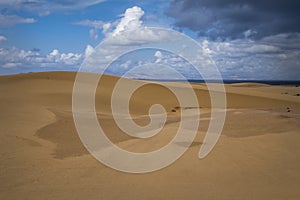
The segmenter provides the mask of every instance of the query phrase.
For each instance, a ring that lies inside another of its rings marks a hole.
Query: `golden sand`
[[[290,86],[272,86],[261,84],[226,84],[228,107],[226,120],[223,132],[215,148],[205,159],[199,160],[198,153],[209,123],[210,103],[208,91],[204,84],[192,84],[199,99],[202,114],[197,137],[184,155],[172,165],[156,172],[144,174],[129,174],[117,171],[105,166],[92,157],[82,145],[75,128],[72,116],[72,91],[76,73],[66,72],[47,72],[5,76],[0,77],[0,150],[1,155],[0,170],[0,199],[191,199],[296,199],[300,199],[300,97],[295,95],[300,93],[300,87]],[[145,140],[133,138],[123,133],[117,126],[112,118],[110,104],[111,92],[118,78],[104,75],[100,82],[106,86],[97,88],[96,101],[97,115],[109,138],[117,145],[127,150],[137,152],[146,152],[158,149],[171,141],[180,122],[180,111],[177,100],[169,90],[153,83],[145,86],[136,91],[130,101],[130,111],[137,124],[144,125],[150,121],[147,115],[150,106],[157,103],[162,104],[168,112],[167,122],[161,134]],[[174,87],[179,87],[181,83],[169,83]],[[126,80],[130,83],[136,81]]]

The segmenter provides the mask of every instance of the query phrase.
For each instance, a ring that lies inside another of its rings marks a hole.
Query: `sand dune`
[[[300,186],[300,97],[294,95],[300,92],[299,87],[285,86],[273,86],[258,84],[238,84],[226,85],[228,108],[224,130],[214,150],[203,160],[198,160],[198,153],[209,123],[210,109],[210,100],[206,85],[200,84],[192,84],[200,103],[198,108],[192,106],[192,109],[200,109],[202,113],[198,133],[193,143],[182,157],[172,165],[159,171],[140,175],[123,173],[106,167],[91,156],[81,143],[75,128],[72,115],[72,92],[76,73],[68,72],[49,72],[45,73],[33,73],[0,77],[0,146],[1,150],[0,183],[0,199],[210,199],[300,199]],[[174,95],[167,89],[154,83],[144,86],[135,92],[130,101],[130,111],[136,123],[142,125],[149,123],[148,112],[152,104],[162,104],[168,113],[166,125],[159,135],[146,139],[137,139],[123,133],[117,126],[112,117],[110,104],[112,91],[119,77],[103,76],[95,97],[98,120],[105,130],[109,139],[122,148],[134,152],[149,152],[160,148],[172,141],[180,122],[180,111],[179,104]],[[184,85],[179,83],[168,83],[172,87],[184,90]],[[134,80],[124,80],[131,84],[136,84]],[[184,142],[176,145],[186,146]]]

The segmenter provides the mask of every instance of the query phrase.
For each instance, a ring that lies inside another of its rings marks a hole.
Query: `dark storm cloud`
[[[182,28],[189,28],[194,31],[196,31],[202,36],[208,36],[212,38],[227,38],[252,37],[257,38],[284,33],[291,33],[300,32],[300,0],[175,0],[171,2],[166,14],[175,19],[175,26]]]

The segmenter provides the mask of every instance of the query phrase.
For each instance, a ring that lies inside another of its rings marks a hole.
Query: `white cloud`
[[[62,55],[61,53],[60,62],[61,62],[65,64],[66,65],[75,65],[81,62],[82,60],[82,56],[81,54],[69,53],[63,53]]]
[[[267,37],[257,41],[253,41],[249,38],[256,33],[252,29],[244,32],[245,39],[228,41],[221,41],[199,40],[199,43],[202,48],[199,57],[205,54],[211,56],[225,79],[299,79],[300,69],[300,52],[299,48],[300,40],[300,34],[283,34]],[[124,46],[137,46],[150,43],[172,41],[177,40],[166,31],[154,31],[146,26],[143,22],[144,11],[139,7],[135,6],[127,9],[120,19],[114,22],[104,22],[100,20],[85,20],[73,23],[77,25],[85,26],[90,28],[90,35],[94,40],[98,40],[98,30],[102,30],[107,46],[101,53],[105,54],[102,61],[98,61],[105,63],[116,57]],[[55,49],[47,55],[41,55],[40,52],[22,50],[15,48],[5,49],[0,47],[0,67],[10,69],[24,67],[47,67],[51,69],[61,68],[66,70],[76,68],[77,70],[84,58],[90,56],[95,50],[92,46],[88,45],[82,54],[70,53],[62,53]],[[188,78],[193,78],[193,71],[189,68],[184,60],[175,55],[169,55],[165,52],[157,51],[152,54],[157,58],[151,62],[165,65],[172,66],[182,73],[188,75]],[[12,26],[19,23],[33,23],[36,21],[31,18],[23,18],[15,15],[5,16],[0,13],[0,26],[5,27]],[[143,61],[136,63],[134,59],[129,59],[118,66],[122,69],[129,69],[132,65],[151,64]],[[86,3],[77,1],[73,1],[72,6],[65,5],[66,7],[73,8],[87,5],[93,2],[96,3],[101,1],[93,0]],[[165,76],[159,68],[155,68],[155,73],[154,78],[158,75]],[[189,46],[182,44],[182,51],[190,52]],[[49,5],[59,4],[61,6],[68,1],[65,0],[60,3],[51,3],[47,1]],[[151,75],[146,69],[142,71],[144,76]],[[0,37],[0,42],[6,39],[4,36]],[[14,1],[17,4],[26,0]],[[9,3],[13,1],[1,1],[0,4],[4,2]],[[40,2],[32,0],[33,4]],[[140,74],[137,74],[136,79]]]
[[[246,39],[242,39],[222,42],[214,41],[207,41],[207,46],[211,51],[211,56],[225,79],[252,79],[257,80],[262,79],[293,80],[291,79],[297,80],[300,73],[300,50],[285,48],[282,44],[289,40],[287,36],[276,36],[265,38],[259,41],[254,41]],[[297,42],[297,37],[293,39]],[[281,43],[276,43],[280,39]]]
[[[106,23],[100,20],[83,20],[81,21],[80,21],[72,23],[72,24],[77,25],[89,27],[91,27],[90,31],[89,31],[91,39],[96,40],[98,40],[99,35],[98,34],[98,30],[101,29],[102,29],[102,33],[105,35],[110,31],[111,31],[112,24],[109,22]]]
[[[211,55],[212,52],[209,47],[209,44],[208,39],[207,41],[206,39],[202,41],[202,49],[204,54],[207,55]]]
[[[199,55],[209,54],[221,73],[224,79],[270,80],[298,80],[300,72],[300,50],[294,49],[285,49],[275,44],[265,42],[265,40],[257,41],[253,41],[246,39],[239,39],[241,40],[225,41],[217,41],[203,40],[199,41],[202,51]],[[189,79],[200,79],[199,75],[195,69],[180,57],[169,53],[159,51],[152,52],[156,59],[154,60],[143,60],[138,61],[132,59],[128,69],[134,66],[149,66],[147,67],[142,67],[140,70],[130,74],[129,78],[162,79],[172,79],[167,72],[158,67],[157,64],[172,67]],[[121,67],[115,69],[118,66],[114,66],[113,73],[125,72]],[[189,51],[185,47],[183,49]],[[294,38],[295,42],[298,39]]]
[[[62,68],[63,69],[74,68],[78,68],[82,62],[84,57],[82,54],[70,53],[60,53],[59,50],[55,49],[51,52],[46,55],[39,54],[41,53],[37,51],[30,51],[22,50],[14,47],[8,49],[4,48],[0,48],[0,67],[7,69],[15,68],[20,67],[34,68],[45,67],[49,68],[58,69]]]
[[[122,54],[130,49],[137,47],[141,47],[141,45],[150,45],[154,43],[173,41],[177,40],[176,34],[170,34],[169,30],[159,29],[153,29],[146,27],[143,23],[142,18],[145,12],[140,8],[134,5],[134,7],[126,9],[125,13],[121,15],[121,19],[114,22],[108,22],[103,24],[102,30],[104,34],[104,38],[102,42],[102,47],[96,51],[97,55],[89,59],[89,69],[85,69],[88,71],[101,73],[101,72],[110,62],[118,57]],[[128,65],[128,62],[122,69]]]
[[[125,13],[121,15],[122,17],[118,22],[115,28],[110,32],[106,34],[106,42],[115,45],[128,45],[145,44],[151,42],[158,42],[167,41],[172,39],[167,31],[154,31],[146,27],[141,19],[144,15],[144,11],[140,7],[134,6],[134,7],[126,9]]]
[[[21,65],[21,63],[5,63],[2,67],[5,69],[9,69],[17,67]]]
[[[81,21],[72,23],[75,25],[78,25],[90,27],[97,28],[99,29],[102,28],[105,23],[103,21],[99,20],[85,20]]]
[[[85,50],[85,57],[87,57],[91,55],[91,54],[95,52],[95,50],[91,45],[87,45],[86,49]]]
[[[4,15],[0,14],[0,27],[9,27],[13,26],[17,24],[28,23],[35,23],[36,21],[35,19],[31,18],[23,18],[19,16],[15,15]]]
[[[97,31],[102,28],[102,33],[104,34],[106,42],[115,45],[130,45],[143,44],[151,42],[157,42],[166,41],[172,39],[166,31],[154,31],[143,24],[142,18],[144,15],[144,11],[139,6],[135,6],[130,8],[126,9],[125,13],[120,15],[122,18],[113,22],[104,22],[100,20],[84,20],[72,23],[75,25],[87,26],[93,28],[89,31],[91,39],[97,40],[99,36]]]
[[[112,26],[112,24],[108,22],[109,23],[104,23],[103,28],[103,34],[106,35],[107,35],[107,32],[108,34]]]
[[[162,55],[161,51],[156,51],[154,55],[155,57],[160,58],[162,57]]]
[[[251,46],[244,49],[245,52],[252,53],[264,53],[277,52],[281,49],[275,46],[263,44],[252,44]]]
[[[128,69],[129,67],[132,63],[132,61],[131,60],[127,60],[126,62],[120,65],[121,68]]]
[[[157,59],[156,59],[155,63],[160,63],[162,59],[162,53],[160,51],[156,51],[154,55]]]
[[[126,9],[125,13],[124,13],[123,17],[120,21],[115,30],[113,31],[112,36],[116,36],[126,30],[127,31],[133,30],[140,29],[142,25],[141,17],[144,15],[144,11],[139,7],[135,6],[134,7]]]
[[[287,33],[285,34],[281,34],[269,36],[262,39],[261,42],[268,44],[272,44],[282,48],[289,49],[299,49],[300,43],[300,33]]]
[[[96,41],[97,39],[98,41],[98,36],[99,38],[97,31],[97,29],[90,29],[89,34],[90,32],[90,38]]]
[[[248,30],[243,33],[245,38],[246,39],[247,39],[252,36],[256,34],[257,34],[257,32],[250,29]]]
[[[55,57],[59,56],[59,50],[55,49],[49,54],[51,57]]]
[[[50,54],[46,56],[44,60],[43,59],[41,59],[47,63],[56,63],[64,65],[79,65],[82,60],[82,54],[68,53],[60,53],[59,50],[55,49],[50,53]],[[34,61],[40,61],[40,59],[36,60]]]
[[[6,41],[8,39],[4,36],[0,35],[0,43],[2,41]]]
[[[202,48],[198,58],[193,58],[197,60],[206,55],[210,56],[220,71],[224,79],[282,79],[299,79],[300,69],[300,50],[288,49],[290,47],[295,47],[299,48],[300,38],[300,34],[289,35],[283,34],[266,38],[259,41],[253,41],[249,39],[257,32],[249,30],[244,33],[245,38],[243,39],[228,41],[212,41],[205,39],[198,42]],[[105,39],[107,43],[112,45],[105,49],[106,59],[114,58],[122,47],[122,45],[128,46],[133,45],[146,44],[154,42],[163,42],[177,39],[164,32],[154,31],[147,28],[143,23],[142,19],[144,12],[140,7],[133,7],[127,9],[117,24],[113,23],[109,27],[110,31],[107,31]],[[154,53],[156,60],[154,62],[164,65],[171,66],[190,79],[199,78],[198,73],[181,58],[175,55],[162,54],[159,50]],[[156,67],[142,69],[141,72],[134,75],[135,78],[153,78],[167,77],[165,72]],[[131,60],[127,62],[123,63],[119,70],[129,69],[135,62]],[[182,52],[191,50],[184,44],[182,44]],[[152,66],[150,62],[139,61],[140,64]],[[118,69],[114,69],[116,73]]]

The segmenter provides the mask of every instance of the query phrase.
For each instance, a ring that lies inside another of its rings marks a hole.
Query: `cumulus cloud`
[[[22,65],[20,64],[22,63],[7,63],[3,64],[2,68],[6,69],[15,68]]]
[[[208,63],[215,63],[219,69],[224,79],[298,79],[299,72],[300,51],[288,47],[291,39],[299,45],[300,35],[296,34],[281,34],[264,37],[258,40],[252,39],[258,34],[255,30],[247,28],[242,31],[240,39],[224,40],[212,40],[208,37],[207,39],[199,39],[199,44],[202,49],[198,57],[195,57],[195,62],[201,62],[204,58]],[[133,7],[127,9],[120,20],[109,25],[110,31],[108,31],[104,39],[108,46],[100,53],[106,55],[98,62],[97,60],[97,66],[106,66],[111,60],[116,58],[124,47],[133,46],[143,46],[143,44],[147,44],[155,42],[164,42],[176,39],[169,35],[164,33],[155,32],[149,29],[144,25],[143,20],[144,11],[138,7]],[[115,75],[120,75],[134,66],[151,66],[151,63],[157,66],[157,64],[171,66],[189,79],[200,79],[199,75],[195,69],[177,55],[171,55],[159,50],[152,52],[152,60],[135,60],[134,56],[115,65],[106,72]],[[149,72],[149,67],[143,71],[131,76],[135,78],[147,78],[156,77],[154,78],[166,77],[166,74],[158,68],[152,67]],[[182,43],[182,51],[189,51],[189,47]],[[210,56],[213,60],[207,61],[205,56]],[[151,72],[155,68],[155,75]],[[196,19],[201,21],[201,19],[194,17]]]
[[[281,50],[277,47],[272,45],[260,44],[251,44],[253,45],[249,45],[249,47],[248,47],[244,49],[243,48],[244,52],[249,53],[257,53],[255,54],[262,53],[270,53],[275,52],[275,53]]]
[[[127,60],[126,62],[121,64],[120,67],[126,69],[127,69],[131,66],[132,62],[131,60]]]
[[[9,27],[13,26],[17,24],[28,23],[35,23],[36,21],[35,19],[31,18],[23,18],[19,16],[15,15],[4,15],[0,14],[0,27]]]
[[[155,63],[160,63],[162,59],[162,55],[161,51],[156,51],[154,55],[157,59],[156,59]]]
[[[55,49],[50,53],[51,58],[52,57],[56,57],[59,56],[59,50]]]
[[[166,40],[170,40],[169,35],[164,31],[154,31],[148,28],[143,23],[142,19],[144,12],[140,7],[136,6],[126,9],[125,13],[121,15],[122,17],[117,23],[116,27],[106,34],[106,41],[114,45],[132,45],[143,44],[151,42],[160,42]]]
[[[242,1],[238,0],[172,0],[166,13],[166,14],[175,19],[175,26],[182,28],[188,28],[199,33],[200,36],[206,36],[212,38],[229,38],[233,39],[240,38],[244,36],[258,38],[285,33],[299,32],[300,28],[299,24],[300,18],[299,9],[300,5],[300,1],[290,0],[283,1],[281,0],[274,0],[271,2],[268,0],[259,0],[261,1],[246,0]]]
[[[170,32],[161,29],[157,31],[149,28],[143,24],[142,18],[145,12],[139,7],[135,6],[130,8],[129,8],[121,15],[121,19],[117,20],[114,22],[109,22],[103,23],[102,29],[104,34],[104,38],[102,43],[105,47],[102,46],[101,51],[96,53],[101,54],[101,59],[98,57],[90,60],[94,63],[90,66],[99,66],[101,69],[93,69],[96,67],[91,67],[90,71],[97,70],[97,72],[106,66],[114,59],[116,59],[123,52],[128,50],[128,48],[134,48],[138,46],[141,47],[141,45],[148,45],[150,44],[176,40],[173,35],[170,35]]]
[[[6,41],[8,39],[4,36],[0,35],[0,43],[2,41]]]
[[[252,38],[250,37],[254,35],[257,34],[257,32],[250,29],[248,30],[247,30],[243,33],[245,38],[245,39]]]
[[[102,31],[104,35],[107,35],[111,29],[112,28],[112,24],[109,22],[107,23],[105,23],[102,28]]]
[[[39,71],[48,70],[78,70],[84,59],[92,54],[95,50],[91,45],[87,45],[85,52],[81,53],[71,53],[73,52],[65,53],[61,52],[57,49],[53,50],[47,54],[41,54],[38,49],[28,50],[19,49],[15,47],[9,48],[0,48],[0,72],[3,73],[27,71],[35,70]]]
[[[207,41],[207,46],[210,50],[212,59],[213,59],[222,74],[224,79],[234,79],[273,80],[298,80],[300,72],[299,64],[300,62],[300,49],[290,49],[275,43],[271,43],[269,38],[265,38],[260,41],[255,41],[243,39],[240,39],[222,42],[223,41]],[[270,41],[266,44],[264,41]],[[282,36],[276,36],[277,38]]]
[[[277,46],[279,46],[284,49],[299,49],[300,47],[300,33],[291,33],[289,34],[281,34],[268,36],[261,39],[261,42],[268,44],[273,44]]]
[[[75,25],[79,25],[84,26],[91,27],[90,32],[90,37],[94,40],[99,39],[98,30],[102,30],[103,35],[106,42],[115,45],[129,45],[144,44],[150,42],[158,42],[170,39],[169,35],[164,31],[154,31],[148,28],[143,23],[142,19],[145,13],[144,13],[143,9],[137,6],[135,6],[126,9],[124,13],[120,15],[122,18],[113,22],[104,22],[100,20],[84,20],[72,23]]]
[[[194,31],[198,32],[199,36],[204,36],[207,40],[202,41],[202,46],[211,56],[217,65],[225,79],[252,79],[299,80],[300,68],[300,50],[300,26],[296,24],[300,21],[299,9],[300,3],[292,0],[267,2],[266,0],[260,1],[243,1],[231,0],[227,1],[219,0],[178,0],[171,2],[166,14],[175,19],[175,26],[182,28],[188,28]]]
[[[176,19],[176,26],[183,27],[187,27],[198,32],[207,38],[198,41],[202,51],[197,59],[201,60],[201,56],[206,55],[211,56],[225,79],[299,79],[300,69],[300,33],[282,33],[269,35],[268,31],[265,31],[265,27],[262,28],[252,21],[252,11],[254,3],[250,3],[247,7],[243,2],[239,8],[236,2],[232,0],[231,10],[226,3],[220,8],[221,0],[201,0],[198,2],[205,2],[205,9],[202,9],[202,5],[192,0],[178,0],[172,2],[170,8],[175,8],[172,10],[168,10],[168,14]],[[82,20],[73,24],[89,27],[91,38],[98,40],[98,30],[102,30],[104,36],[104,40],[108,46],[101,53],[105,54],[104,59],[98,64],[107,64],[111,59],[116,58],[123,47],[134,46],[139,46],[150,43],[172,41],[177,41],[168,32],[160,31],[154,31],[150,29],[143,23],[144,11],[139,7],[135,6],[126,10],[119,20],[112,22],[105,22],[98,20]],[[88,44],[85,51],[80,54],[76,53],[64,53],[56,49],[43,56],[39,51],[31,50],[31,51],[14,48],[6,49],[0,47],[0,69],[11,70],[19,68],[57,70],[61,69],[66,70],[77,70],[84,58],[92,55],[96,50]],[[140,66],[144,65],[151,66],[151,63],[171,66],[190,79],[200,79],[194,69],[185,61],[177,55],[171,55],[161,50],[151,52],[152,60],[148,61],[135,60],[134,56],[129,58],[110,71],[116,76],[134,66]],[[140,74],[135,74],[134,78],[151,78],[168,77],[162,69],[153,67],[143,68]],[[35,19],[24,19],[22,20],[15,16],[10,18],[15,20],[6,21],[0,20],[0,26],[11,26],[18,23],[33,23]],[[189,51],[189,46],[182,44],[182,51]],[[245,23],[246,16],[250,16],[249,23]],[[217,37],[222,37],[226,40],[218,40]],[[239,12],[249,13],[249,15],[244,15]],[[261,13],[259,11],[257,16],[253,17],[259,17]],[[0,36],[0,41],[5,39]],[[222,13],[216,13],[221,9]],[[272,26],[267,23],[267,27]],[[268,11],[265,15],[269,16]],[[258,22],[260,24],[266,21]],[[269,27],[270,30],[275,27]],[[284,29],[289,31],[292,29]]]
[[[85,52],[85,57],[87,57],[91,55],[91,54],[95,52],[95,50],[91,45],[87,45]]]
[[[90,38],[96,41],[97,39],[98,41],[98,36],[99,38],[97,31],[97,29],[90,29],[89,34],[90,34]]]
[[[262,41],[269,41],[281,38],[283,43],[284,39],[283,35],[279,35],[274,38],[265,38],[259,42],[243,38],[242,39],[223,41],[199,40],[203,53],[209,55],[216,65],[222,75],[223,79],[230,80],[236,79],[243,80],[299,80],[300,68],[299,69],[300,59],[300,49],[290,49],[275,43],[266,43]],[[154,60],[138,57],[139,60],[134,60],[132,56],[127,59],[131,61],[125,70],[118,66],[128,64],[124,58],[123,60],[123,64],[115,64],[109,72],[116,75],[122,75],[125,71],[130,69],[135,66],[143,66],[139,71],[135,71],[128,76],[129,78],[160,79],[173,79],[156,64],[172,67],[184,76],[189,79],[201,79],[201,78],[195,69],[181,57],[164,51],[159,50],[152,53]],[[200,58],[203,54],[199,54]]]
[[[128,31],[133,30],[135,30],[141,28],[142,24],[141,18],[144,14],[144,12],[140,7],[134,6],[134,7],[126,9],[125,13],[124,13],[123,17],[120,21],[116,28],[113,32],[112,35],[114,36],[118,35],[122,32],[126,30]]]
[[[14,47],[12,48],[0,48],[0,68],[8,70],[9,69],[13,69],[17,68],[20,70],[29,69],[27,70],[33,69],[37,70],[38,69],[58,70],[60,69],[69,70],[67,69],[73,70],[78,69],[84,58],[84,55],[75,53],[62,53],[58,51],[60,50],[55,49],[51,52],[49,54],[43,55],[38,51],[34,50],[28,50],[28,51],[20,49]]]
[[[98,34],[98,30],[101,29],[103,34],[105,35],[110,31],[112,24],[109,22],[106,23],[100,20],[83,20],[81,21],[75,22],[72,24],[77,25],[89,27],[91,27],[90,31],[89,31],[91,39],[96,40],[98,40],[99,36]]]

